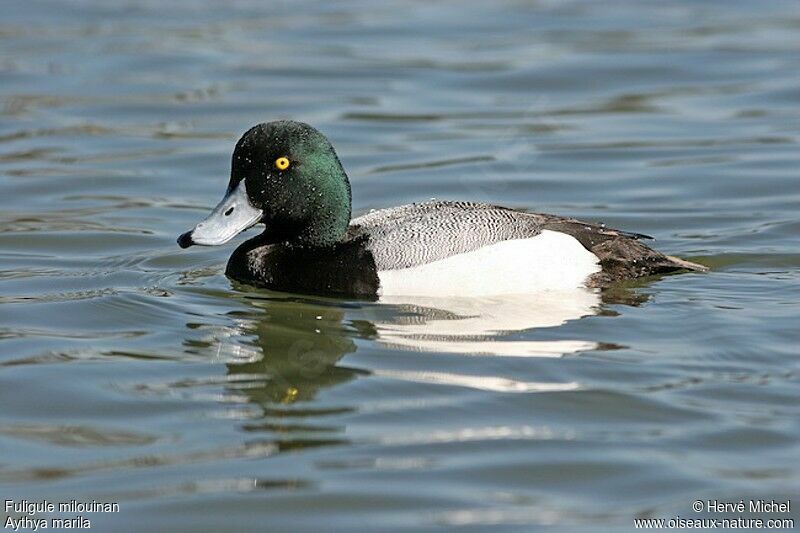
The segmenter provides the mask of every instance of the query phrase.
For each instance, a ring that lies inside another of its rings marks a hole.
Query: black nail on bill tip
[[[180,235],[177,240],[178,245],[182,248],[187,248],[193,245],[194,243],[191,236],[192,231],[189,231]]]

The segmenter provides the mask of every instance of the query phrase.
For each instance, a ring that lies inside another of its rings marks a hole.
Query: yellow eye
[[[280,170],[284,170],[288,168],[290,164],[290,162],[288,158],[284,156],[285,157],[280,157],[275,160],[274,164],[276,168]]]

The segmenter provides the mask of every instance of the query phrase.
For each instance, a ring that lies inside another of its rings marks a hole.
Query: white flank
[[[379,271],[380,296],[407,295],[432,296],[481,296],[534,293],[539,291],[573,289],[583,286],[589,275],[600,271],[597,257],[582,246],[575,238],[560,232],[545,230],[534,238],[504,241],[423,265],[404,269]]]

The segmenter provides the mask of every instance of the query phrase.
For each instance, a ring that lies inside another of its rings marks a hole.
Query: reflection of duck
[[[488,295],[572,289],[586,285],[603,286],[619,280],[681,270],[705,270],[702,266],[656,252],[640,242],[644,236],[553,215],[527,213],[488,204],[434,201],[379,210],[352,220],[350,183],[331,144],[321,133],[307,125],[289,120],[257,125],[242,136],[233,153],[231,177],[225,197],[207,218],[177,240],[181,246],[222,244],[260,221],[267,225],[265,232],[235,249],[225,272],[234,279],[277,290],[306,293],[325,293],[372,298],[378,295]]]
[[[341,358],[356,351],[361,339],[400,350],[525,357],[553,357],[596,348],[597,342],[553,337],[558,334],[548,333],[546,339],[537,339],[539,329],[554,328],[566,322],[597,313],[601,297],[596,291],[580,289],[567,292],[546,292],[536,295],[472,298],[434,298],[384,297],[381,302],[355,305],[332,301],[291,298],[276,293],[258,292],[246,300],[254,306],[253,312],[239,314],[231,331],[216,336],[223,345],[227,336],[253,337],[254,342],[239,342],[226,347],[228,375],[228,386],[262,408],[265,416],[291,416],[295,411],[285,411],[280,405],[311,400],[320,389],[341,385],[359,376],[372,375],[392,379],[506,392],[530,392],[575,389],[578,383],[524,381],[512,376],[444,371],[432,360],[431,368],[422,360],[417,359],[413,368],[391,368],[375,360],[366,370],[341,363]]]

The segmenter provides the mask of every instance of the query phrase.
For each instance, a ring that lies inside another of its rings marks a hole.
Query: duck
[[[283,120],[257,124],[245,132],[233,148],[230,179],[224,197],[205,219],[176,239],[180,247],[222,245],[253,226],[264,223],[265,230],[236,247],[228,260],[225,275],[244,284],[284,292],[377,300],[393,296],[431,296],[488,297],[505,294],[522,294],[579,289],[602,289],[621,281],[653,275],[708,270],[705,266],[656,251],[642,242],[650,237],[568,217],[524,211],[481,202],[433,200],[380,209],[352,218],[352,195],[350,181],[331,142],[320,131],[302,121]]]

